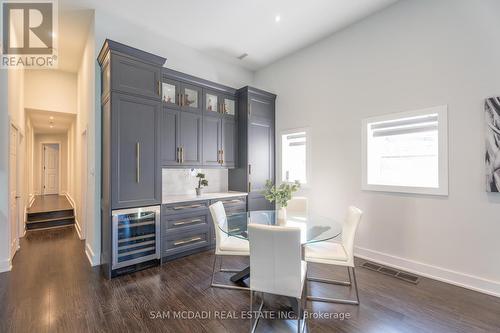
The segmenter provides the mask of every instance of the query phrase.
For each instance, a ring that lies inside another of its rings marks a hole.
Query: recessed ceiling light
[[[275,21],[278,22],[280,22],[281,18],[280,15],[276,15],[275,17]]]
[[[49,119],[52,120],[55,118],[52,116],[50,116]]]
[[[53,128],[55,126],[51,125],[50,124],[50,128]]]

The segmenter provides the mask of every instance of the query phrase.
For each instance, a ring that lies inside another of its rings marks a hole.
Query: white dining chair
[[[226,269],[222,268],[223,256],[249,256],[249,244],[248,240],[230,236],[221,230],[221,229],[227,221],[225,210],[222,202],[219,201],[209,206],[209,208],[212,218],[216,238],[215,255],[211,282],[211,286],[218,288],[234,289],[249,290],[249,288],[241,286],[221,284],[215,283],[215,277],[216,273],[224,272],[225,273],[236,273],[241,270],[235,269]],[[218,260],[220,261],[218,270],[216,270],[216,265]]]
[[[296,298],[298,304],[297,319],[297,331],[301,332],[305,326],[304,320],[301,320],[305,307],[302,303],[306,302],[305,280],[307,272],[307,263],[302,260],[300,237],[300,229],[288,227],[248,224],[248,230],[250,245],[250,269],[251,273],[250,282],[250,297],[251,313],[254,314],[253,309],[253,299],[255,293],[261,293],[261,303],[258,310],[257,318],[254,323],[253,316],[251,318],[251,332],[255,332],[264,302],[264,293]]]
[[[308,199],[305,197],[294,197],[288,201],[287,208],[287,212],[296,213],[301,213],[306,214],[308,209]]]
[[[307,281],[348,286],[354,285],[356,300],[346,299],[339,299],[323,297],[307,296],[308,300],[335,303],[351,304],[358,305],[359,303],[358,287],[355,273],[354,254],[354,242],[356,231],[362,216],[362,211],[354,206],[349,206],[347,217],[342,229],[342,242],[333,242],[327,241],[308,244],[305,247],[305,259],[307,262],[347,267],[349,281],[341,281],[311,277],[307,277]],[[352,270],[352,279],[351,277]]]

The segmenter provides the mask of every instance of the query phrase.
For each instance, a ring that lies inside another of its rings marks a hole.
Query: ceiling
[[[76,118],[75,114],[56,112],[43,111],[39,110],[27,109],[27,115],[30,120],[36,134],[56,134],[65,133],[70,129],[71,125]]]
[[[155,31],[167,38],[212,55],[220,59],[241,65],[251,70],[257,70],[289,54],[328,36],[397,1],[398,0],[315,0],[307,1],[285,0],[151,0],[146,2],[134,0],[106,1],[99,0],[60,0],[65,8],[91,8],[104,13],[111,13],[147,30]],[[249,54],[242,61],[236,58],[245,53]],[[276,15],[280,15],[280,21],[276,22]]]

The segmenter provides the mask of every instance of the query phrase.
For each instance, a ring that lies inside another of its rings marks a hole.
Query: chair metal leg
[[[215,255],[214,258],[213,269],[211,283],[211,287],[218,288],[230,289],[243,290],[249,290],[249,287],[243,287],[234,285],[230,285],[222,284],[215,283],[215,274],[218,272],[225,272],[221,270],[216,271],[216,266],[217,260],[219,256]],[[240,271],[237,270],[228,270],[226,272],[231,272],[235,273]],[[222,265],[222,258],[219,258],[220,262],[220,265]]]
[[[354,284],[355,289],[356,299],[355,300],[330,298],[324,297],[308,296],[307,299],[313,301],[317,301],[331,303],[347,304],[354,305],[359,305],[359,297],[356,277],[355,272],[355,268],[353,267],[347,267],[350,281],[348,285]],[[316,282],[320,282],[332,284],[339,284],[337,283],[329,282],[325,282],[325,279],[320,279],[324,281],[318,281]],[[351,274],[350,270],[352,270],[352,281],[351,278]],[[307,279],[310,281],[314,281],[316,280],[311,279]],[[335,280],[331,280],[329,281],[333,281]],[[339,281],[334,281],[337,282]]]
[[[253,333],[255,332],[260,316],[264,303],[264,294],[263,292],[261,296],[262,300],[258,310],[257,311],[257,317],[255,321],[253,323],[253,316],[255,315],[253,311],[253,296],[254,291],[250,291],[251,295],[251,328],[250,332]]]

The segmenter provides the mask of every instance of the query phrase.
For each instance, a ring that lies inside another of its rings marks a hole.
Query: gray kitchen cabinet
[[[224,115],[221,120],[222,135],[221,142],[222,143],[221,150],[222,159],[221,163],[224,167],[231,168],[235,167],[236,163],[237,149],[237,126],[234,117],[227,117]]]
[[[202,114],[183,111],[164,107],[162,112],[161,129],[161,165],[165,167],[183,167],[200,166],[202,163]]]
[[[161,97],[160,93],[161,91],[160,83],[161,73],[161,67],[149,64],[128,56],[117,54],[112,54],[111,59],[111,90],[138,95],[144,97],[148,97],[159,101]]]
[[[262,193],[266,180],[275,181],[275,95],[252,87],[244,87],[238,91],[238,102],[237,115],[238,121],[237,158],[238,160],[237,167],[229,170],[229,190],[249,192],[247,202],[249,211],[270,209],[274,209],[274,204],[266,200]]]
[[[112,208],[117,209],[153,205],[161,203],[161,171],[159,167],[160,119],[161,106],[158,102],[136,96],[118,93],[112,93],[111,98],[111,157],[111,188]]]
[[[203,118],[203,164],[206,166],[220,166],[221,157],[222,137],[222,123],[220,117],[214,116],[205,115]]]
[[[179,164],[179,149],[180,145],[179,140],[180,112],[177,110],[164,107],[162,111],[161,126],[161,158],[162,166],[175,166]]]
[[[194,113],[181,111],[180,116],[179,136],[180,138],[180,164],[186,166],[200,166],[202,163],[202,115]]]
[[[101,167],[102,171],[101,184],[101,250],[100,254],[101,270],[108,279],[119,273],[112,269],[113,255],[113,238],[117,236],[113,230],[112,210],[143,207],[161,204],[161,157],[160,153],[161,97],[161,81],[162,67],[166,59],[110,40],[106,40],[97,59],[101,67],[101,84],[102,140]],[[136,267],[130,267],[130,270],[158,264],[157,258],[146,262],[138,263]]]

